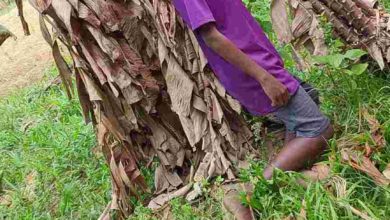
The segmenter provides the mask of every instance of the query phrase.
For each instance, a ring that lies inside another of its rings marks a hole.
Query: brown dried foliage
[[[336,34],[352,47],[366,50],[379,65],[382,70],[390,63],[390,14],[386,13],[385,10],[378,5],[376,0],[287,0],[290,6],[293,19],[290,25],[285,16],[278,16],[277,19],[273,19],[275,30],[281,42],[284,43],[292,42],[297,48],[304,44],[315,55],[321,55],[326,54],[323,31],[318,24],[318,16],[323,15],[332,24]],[[272,7],[272,14],[285,14],[286,8],[280,7],[286,0],[274,0]],[[285,37],[288,32],[293,32],[293,37],[291,41],[287,40],[291,38]]]
[[[20,18],[22,25],[23,30],[25,35],[27,36],[30,35],[30,31],[28,25],[28,24],[25,19],[24,17],[23,8],[23,0],[15,0],[16,5],[18,10],[18,14]]]
[[[206,66],[207,62],[194,35],[177,15],[172,5],[162,0],[67,0],[30,0],[31,4],[41,13],[41,25],[44,38],[52,47],[55,60],[69,97],[73,97],[72,78],[76,78],[77,93],[87,122],[92,121],[96,128],[97,138],[111,171],[113,192],[111,202],[101,218],[108,219],[110,209],[118,210],[122,217],[128,216],[132,211],[129,196],[138,197],[141,192],[148,190],[139,168],[148,164],[155,157],[159,157],[160,165],[156,171],[155,196],[149,206],[157,209],[174,197],[187,194],[192,190],[192,184],[219,175],[224,175],[229,180],[235,179],[237,170],[234,164],[244,161],[249,154],[254,154],[251,144],[252,135],[240,114],[241,108],[238,102],[229,96],[210,70]],[[65,62],[58,47],[60,41],[66,46],[73,59],[73,71]],[[48,30],[47,22],[54,28],[53,36]]]
[[[4,42],[4,41],[8,39],[9,37],[13,37],[16,38],[15,35],[6,28],[4,26],[0,25],[0,47]]]

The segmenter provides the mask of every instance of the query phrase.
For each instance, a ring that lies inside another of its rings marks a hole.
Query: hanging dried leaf
[[[379,67],[383,70],[385,66],[383,54],[381,50],[376,43],[371,43],[368,47],[368,49],[367,49],[372,58],[378,63]]]
[[[187,195],[191,191],[189,198],[200,195],[188,180],[201,181],[219,175],[226,175],[229,180],[235,179],[236,164],[241,164],[248,156],[255,157],[256,153],[250,148],[251,134],[244,120],[240,115],[241,107],[238,102],[229,96],[210,70],[204,68],[207,62],[193,33],[177,18],[172,4],[162,0],[148,1],[80,0],[58,1],[30,0],[35,8],[42,13],[41,22],[42,34],[52,49],[60,74],[70,97],[72,77],[76,78],[77,91],[86,121],[92,121],[96,128],[99,146],[110,168],[112,180],[112,198],[110,209],[118,210],[119,217],[125,218],[134,210],[129,202],[131,197],[138,198],[139,193],[148,190],[138,168],[138,164],[149,164],[157,156],[161,165],[155,172],[155,198],[151,201],[149,207],[159,208],[174,197]],[[69,51],[74,65],[74,75],[62,57],[58,41],[62,42]],[[54,33],[50,33],[45,22],[51,23]],[[102,218],[109,218],[107,209]],[[190,173],[190,164],[196,165]]]
[[[170,56],[168,60],[168,67],[165,76],[167,86],[167,90],[170,95],[172,103],[172,108],[176,113],[184,117],[190,115],[190,110],[193,87],[194,87],[193,83],[173,56]]]
[[[326,45],[325,46],[324,32],[318,21],[318,20],[310,2],[297,0],[291,0],[290,3],[292,7],[294,18],[291,25],[291,29],[294,37],[295,42],[295,46],[298,47],[305,45],[306,47],[312,54],[321,56],[327,54],[328,52]]]
[[[16,38],[14,34],[4,27],[5,26],[0,25],[0,47],[4,42],[4,41],[10,37],[12,37]]]
[[[357,4],[358,3],[361,5],[363,5],[369,8],[374,8],[374,7],[377,3],[379,1],[375,0],[355,0]]]
[[[290,43],[293,38],[290,26],[288,20],[288,16],[287,12],[286,1],[284,0],[273,0],[271,3],[271,17],[272,21],[273,29],[276,33],[279,41],[282,43]]]
[[[26,36],[30,35],[30,31],[27,23],[25,20],[23,10],[23,0],[15,0],[16,5],[18,10],[18,14],[21,21],[24,33]]]
[[[41,13],[45,13],[47,9],[48,9],[52,2],[52,0],[29,0],[30,4],[37,10]]]
[[[69,68],[69,67],[64,59],[61,54],[57,41],[54,41],[52,48],[53,57],[57,67],[60,75],[65,87],[67,94],[70,100],[71,99],[73,95],[72,78],[71,80],[72,75],[71,71]]]
[[[305,45],[309,52],[316,55],[325,55],[327,52],[324,39],[324,32],[319,26],[319,21],[317,17],[322,16],[326,17],[327,21],[332,24],[334,33],[353,48],[357,47],[367,51],[372,58],[376,61],[382,70],[385,68],[385,61],[390,62],[390,43],[389,39],[390,35],[389,31],[390,15],[383,10],[383,8],[377,8],[377,0],[289,0],[289,4],[292,16],[292,22],[290,26],[293,36],[293,41],[298,50],[301,45]],[[286,19],[282,19],[278,22],[286,24]],[[278,36],[283,35],[277,31],[276,32]],[[276,11],[282,11],[281,8]],[[274,20],[277,20],[276,15]],[[285,16],[279,16],[282,18]],[[282,5],[283,3],[277,4]]]

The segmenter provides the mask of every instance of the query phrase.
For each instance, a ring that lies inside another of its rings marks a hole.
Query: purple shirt
[[[288,88],[290,94],[294,94],[297,90],[299,84],[285,69],[282,59],[257,22],[246,8],[241,0],[174,0],[174,4],[176,9],[187,24],[195,33],[202,49],[216,75],[229,94],[239,101],[247,110],[256,115],[263,115],[274,111],[277,109],[271,106],[271,101],[262,88],[259,82],[225,60],[206,45],[196,30],[201,26],[210,22],[215,22],[217,29],[260,66],[266,70]]]

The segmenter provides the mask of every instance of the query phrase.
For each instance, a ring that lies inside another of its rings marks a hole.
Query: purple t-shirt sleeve
[[[213,15],[206,0],[175,0],[176,4],[176,9],[190,28],[193,30],[197,29],[203,25],[211,22],[215,22],[214,16]]]

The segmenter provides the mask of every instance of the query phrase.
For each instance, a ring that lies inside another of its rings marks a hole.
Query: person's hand
[[[279,107],[283,106],[287,104],[289,100],[289,93],[287,88],[274,77],[272,75],[268,75],[265,79],[260,82],[266,94],[270,99],[273,107]]]

